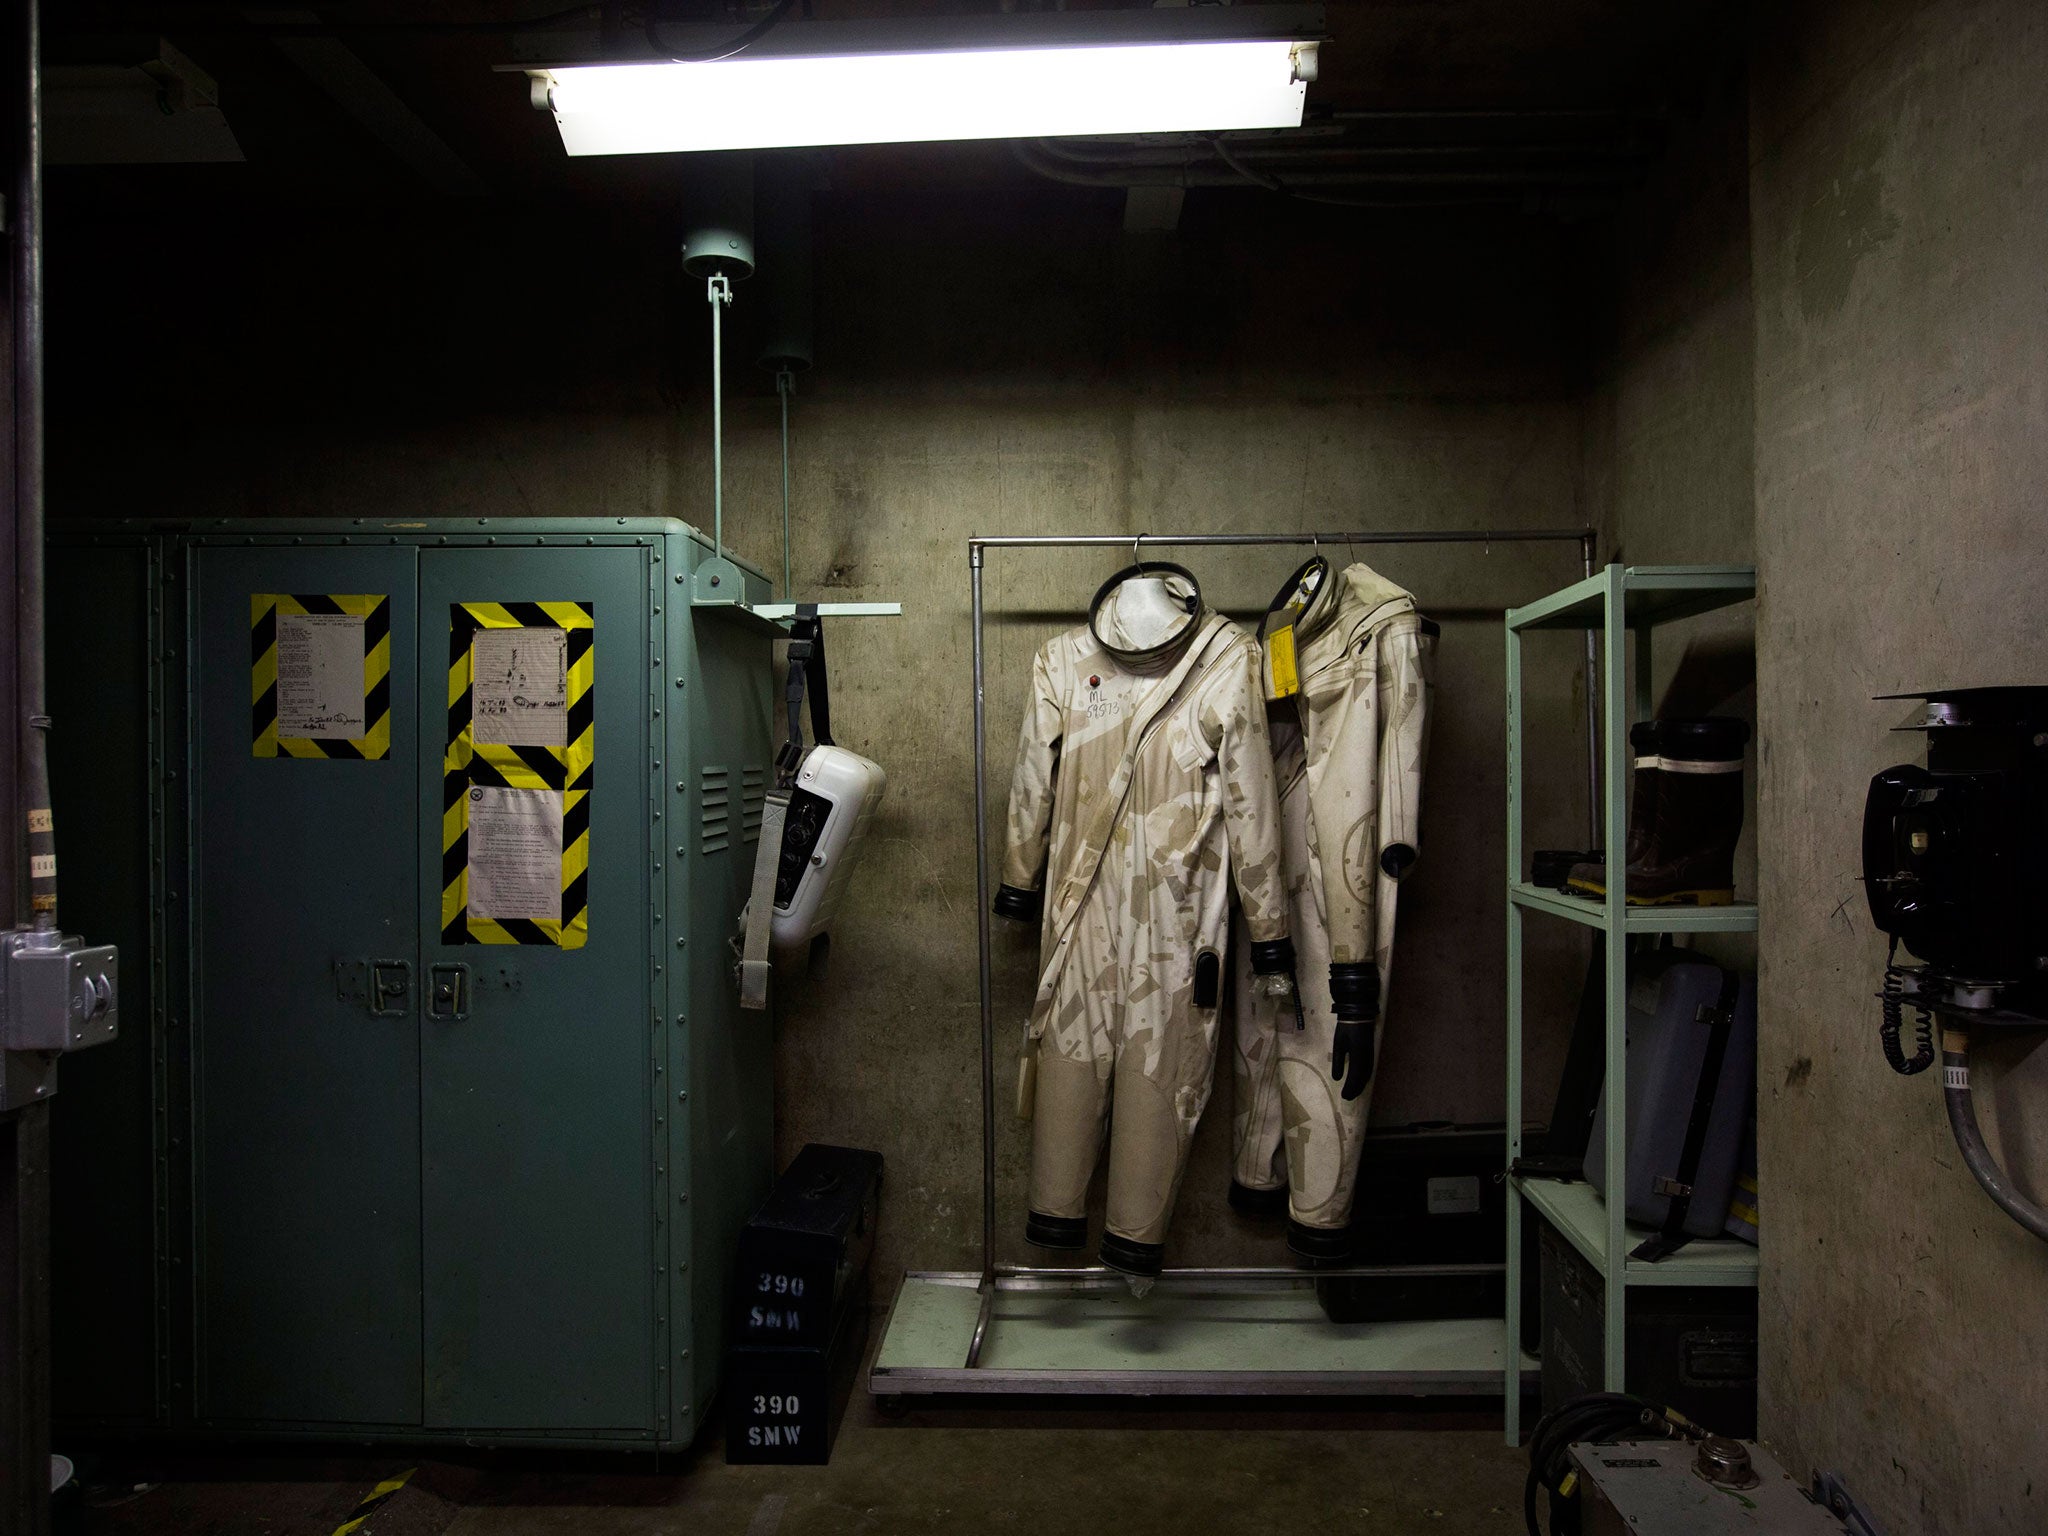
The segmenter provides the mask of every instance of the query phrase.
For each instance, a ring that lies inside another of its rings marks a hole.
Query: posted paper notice
[[[472,916],[489,919],[560,920],[563,831],[562,793],[555,790],[474,786],[468,790],[468,909]]]
[[[359,614],[280,614],[277,619],[277,735],[286,738],[356,739],[365,736],[365,618]]]
[[[472,638],[472,731],[477,744],[567,747],[567,632],[556,628],[524,627],[478,630]]]

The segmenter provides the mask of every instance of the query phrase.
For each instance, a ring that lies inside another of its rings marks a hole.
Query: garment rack
[[[1167,1330],[1181,1349],[1137,1365],[1063,1362],[1059,1346],[992,1367],[982,1360],[999,1293],[1056,1298],[1093,1292],[1123,1306],[1120,1316],[1088,1318],[1041,1313],[1019,1319],[1019,1326],[1042,1323],[1047,1337],[1087,1352],[1095,1329],[1115,1330],[1131,1321],[1120,1274],[1101,1266],[1029,1267],[995,1263],[996,1159],[995,1052],[985,696],[984,565],[988,550],[1129,549],[1138,564],[1146,548],[1578,543],[1584,575],[1593,573],[1597,531],[1581,528],[1288,533],[1007,535],[970,537],[978,959],[982,1108],[982,1261],[979,1273],[911,1272],[904,1276],[870,1375],[870,1390],[885,1398],[914,1393],[1104,1393],[1234,1395],[1398,1392],[1482,1394],[1502,1389],[1504,1339],[1497,1321],[1462,1320],[1455,1340],[1424,1332],[1432,1323],[1390,1323],[1374,1327],[1390,1352],[1384,1360],[1329,1367],[1289,1359],[1270,1337],[1276,1325],[1310,1320],[1318,1281],[1413,1273],[1381,1266],[1312,1271],[1264,1267],[1167,1267],[1159,1276],[1152,1309],[1245,1294],[1296,1304],[1296,1312],[1240,1319],[1198,1310]],[[1187,1358],[1201,1353],[1203,1330],[1237,1330],[1255,1320],[1263,1334],[1259,1349],[1282,1357],[1253,1366],[1208,1368]],[[1589,632],[1585,654],[1588,825],[1597,836],[1599,797],[1597,650]],[[1445,1275],[1493,1271],[1503,1266],[1445,1266]],[[1468,1357],[1476,1346],[1491,1353],[1484,1372]],[[963,1352],[957,1344],[972,1301],[972,1323]]]

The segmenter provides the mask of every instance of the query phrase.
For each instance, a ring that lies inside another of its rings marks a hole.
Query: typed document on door
[[[468,909],[473,916],[488,919],[561,920],[562,795],[556,790],[474,786],[468,790]]]
[[[280,738],[354,739],[365,735],[364,637],[365,621],[361,614],[281,614],[277,621],[277,728]]]

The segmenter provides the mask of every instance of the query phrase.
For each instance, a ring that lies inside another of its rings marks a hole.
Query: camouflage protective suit
[[[1318,556],[1289,578],[1262,627],[1270,729],[1280,787],[1284,866],[1301,979],[1299,1012],[1240,985],[1235,1000],[1235,1165],[1230,1199],[1240,1209],[1269,1210],[1288,1204],[1290,1247],[1311,1260],[1344,1258],[1394,935],[1398,883],[1417,859],[1436,627],[1418,615],[1411,595],[1359,563],[1337,574]],[[1299,692],[1287,690],[1289,643]]]
[[[1111,577],[1092,603],[1090,623],[1052,639],[1036,655],[1011,790],[998,914],[1041,923],[1041,971],[1020,1069],[1019,1112],[1034,1122],[1027,1239],[1043,1247],[1080,1248],[1087,1242],[1086,1197],[1106,1129],[1110,1142],[1104,1262],[1133,1275],[1156,1275],[1189,1144],[1212,1088],[1231,876],[1235,876],[1252,963],[1283,987],[1292,968],[1278,846],[1278,817],[1256,639],[1202,604],[1195,579],[1179,567],[1148,562]],[[1146,633],[1126,589],[1132,580],[1162,581],[1176,612],[1163,637]]]

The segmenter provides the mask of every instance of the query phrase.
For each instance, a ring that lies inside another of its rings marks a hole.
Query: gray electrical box
[[[0,933],[0,1109],[11,1109],[49,1095],[55,1088],[56,1056],[111,1042],[118,1035],[117,952],[113,945],[87,946],[82,939],[51,930],[19,929]]]
[[[675,520],[605,517],[389,523],[260,521],[70,525],[52,539],[51,605],[56,820],[103,877],[66,900],[66,917],[128,952],[130,1028],[54,1101],[54,1360],[60,1418],[76,1427],[430,1442],[675,1448],[693,1439],[716,1387],[734,1242],[772,1180],[771,1030],[738,1008],[728,941],[749,884],[771,761],[772,626],[736,608],[692,608],[690,576],[713,555],[705,536]],[[747,570],[746,597],[766,599],[766,578]]]
[[[116,1003],[117,953],[113,946],[86,946],[81,938],[50,931],[16,930],[0,936],[0,952],[5,962],[5,987],[0,989],[0,1050],[65,1052],[111,1041],[117,1033],[118,1012]]]

